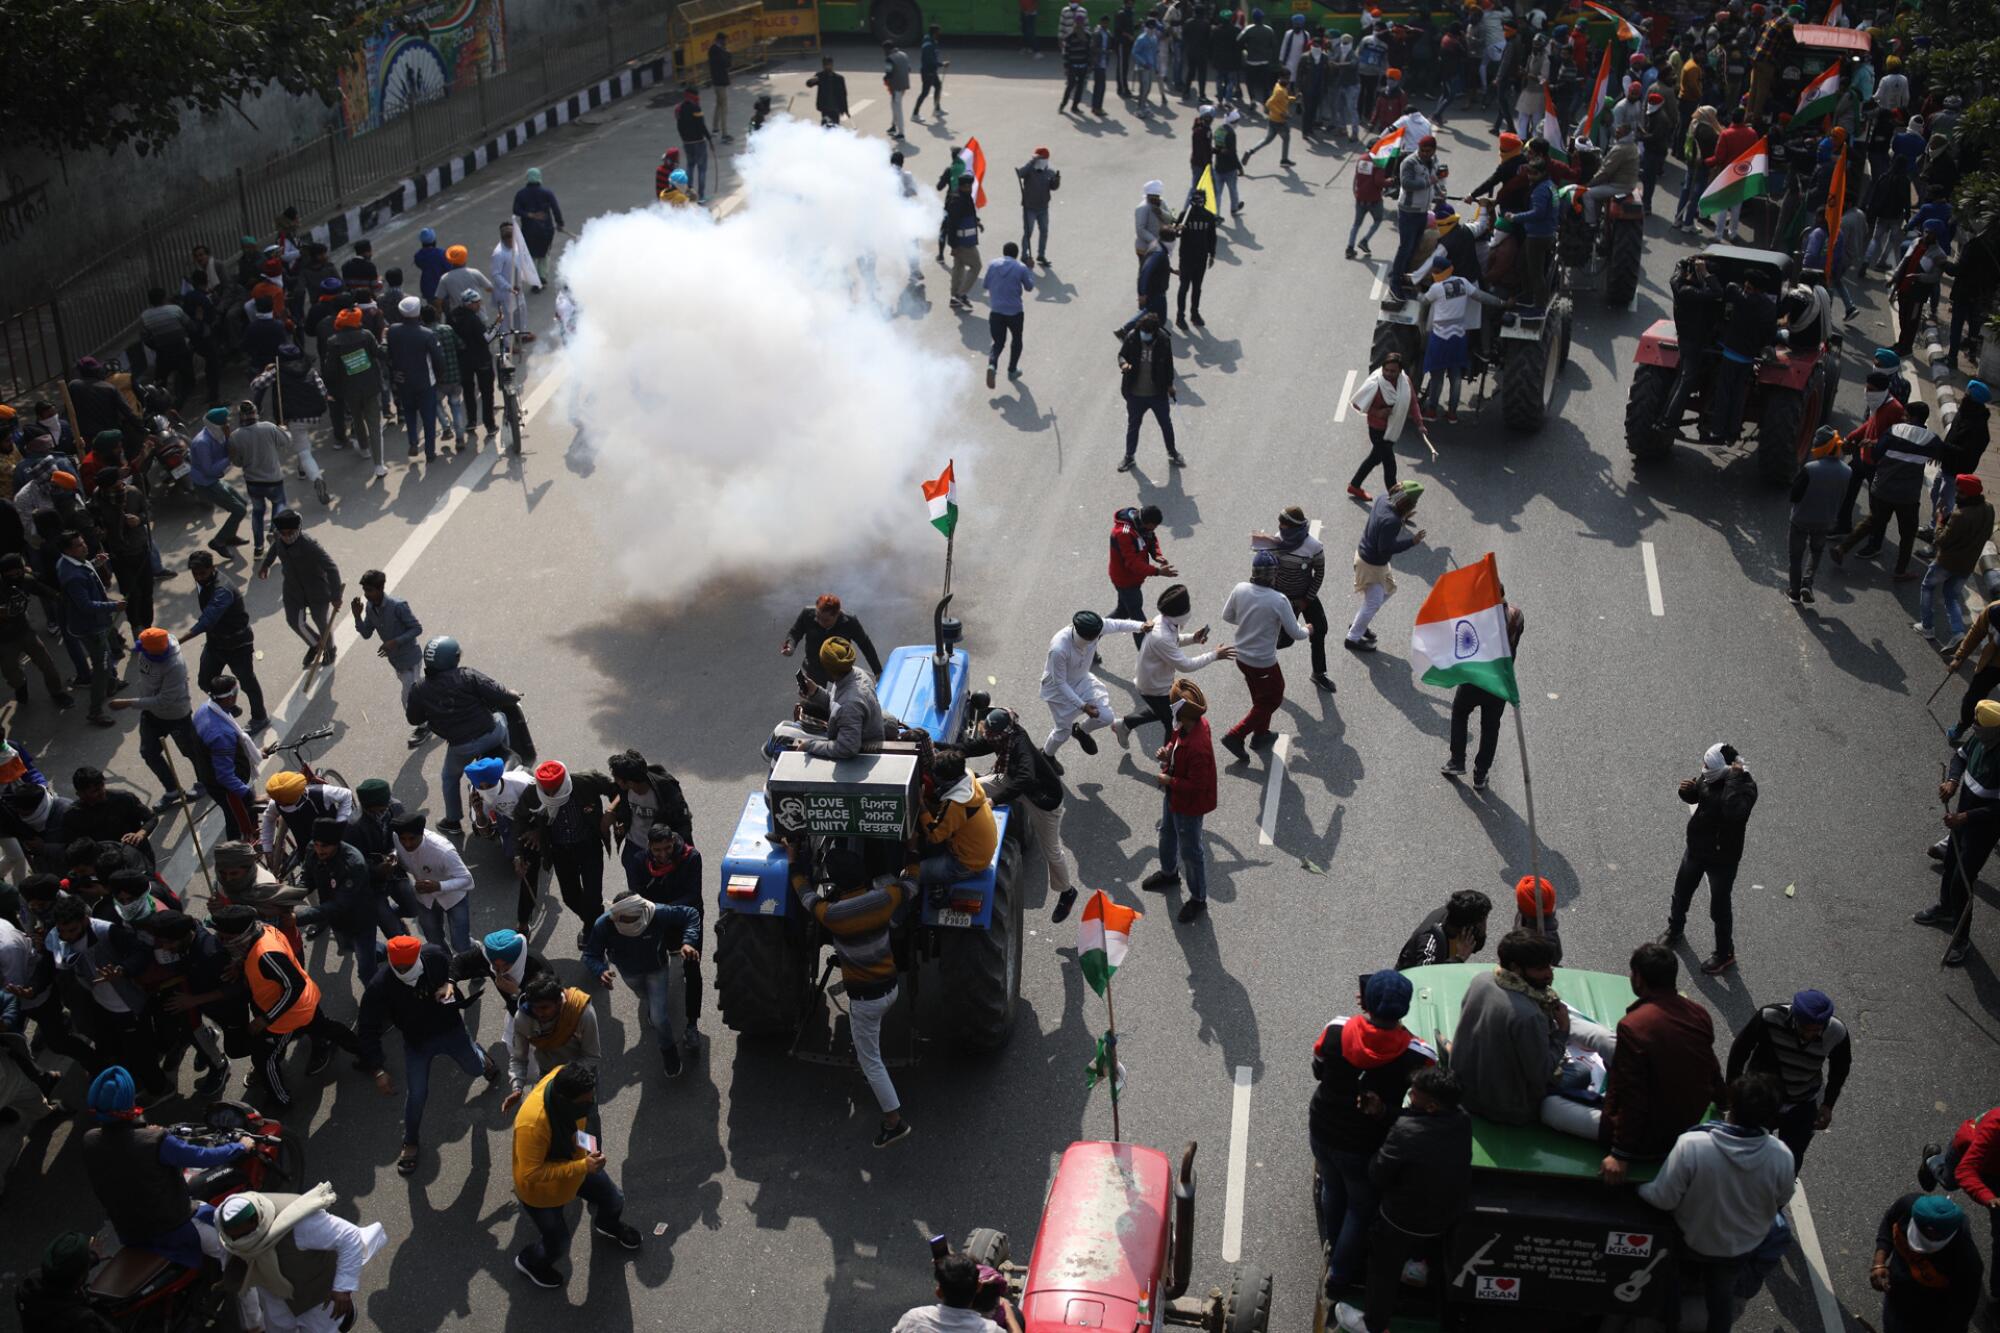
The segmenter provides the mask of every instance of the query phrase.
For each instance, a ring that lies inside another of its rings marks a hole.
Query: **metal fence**
[[[306,226],[378,197],[397,181],[412,176],[534,112],[667,46],[671,6],[655,0],[635,0],[603,9],[592,25],[537,43],[510,46],[506,72],[488,75],[357,136],[338,130],[253,165],[237,168],[231,180],[204,186],[133,228],[129,239],[96,255],[87,269],[59,283],[35,304],[0,319],[0,397],[14,402],[26,398],[80,354],[126,351],[149,286],[178,290],[196,244],[207,245],[227,274],[233,265],[239,236],[273,237],[283,210],[295,207]]]

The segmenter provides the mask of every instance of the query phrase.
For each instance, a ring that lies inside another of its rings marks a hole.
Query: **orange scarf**
[[[578,988],[565,988],[561,1010],[546,1034],[531,1034],[529,1038],[530,1045],[539,1051],[547,1051],[566,1045],[575,1034],[583,1012],[588,1006],[589,996]]]

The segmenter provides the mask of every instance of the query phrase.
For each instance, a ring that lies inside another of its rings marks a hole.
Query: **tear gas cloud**
[[[919,542],[933,552],[937,535],[926,525],[918,483],[965,454],[950,427],[967,384],[965,367],[920,346],[913,324],[891,319],[916,254],[938,234],[939,204],[927,194],[907,199],[880,142],[781,118],[754,136],[737,161],[746,201],[725,220],[664,206],[592,220],[560,264],[579,314],[563,349],[573,415],[604,483],[593,497],[607,555],[634,597],[672,605],[720,579],[877,562]]]

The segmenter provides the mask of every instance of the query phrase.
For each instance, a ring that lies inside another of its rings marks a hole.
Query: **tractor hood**
[[[1079,1141],[1065,1150],[1049,1192],[1023,1292],[1022,1307],[1025,1333],[1062,1333],[1075,1328],[1099,1328],[1126,1333],[1142,1324],[1139,1312],[1142,1297],[1155,1312],[1165,1299],[1166,1267],[1173,1200],[1171,1163],[1159,1150],[1130,1144]]]

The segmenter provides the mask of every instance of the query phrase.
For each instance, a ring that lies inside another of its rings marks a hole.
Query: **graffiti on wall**
[[[507,69],[503,0],[427,0],[390,15],[374,35],[365,40],[340,79],[343,119],[349,135],[360,134],[396,117],[412,107],[437,100],[473,84],[482,70],[489,77]]]

